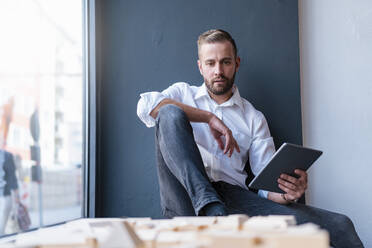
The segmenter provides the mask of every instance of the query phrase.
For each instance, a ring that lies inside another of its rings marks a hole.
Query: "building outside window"
[[[28,229],[52,224],[82,217],[83,197],[83,101],[83,0],[0,0],[0,28],[1,32],[0,47],[0,235],[15,233]],[[24,206],[30,218],[30,223],[22,223],[20,206]]]

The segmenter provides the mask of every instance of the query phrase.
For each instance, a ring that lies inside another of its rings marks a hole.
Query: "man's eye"
[[[212,66],[213,64],[213,62],[207,62],[206,65],[208,66]]]
[[[230,65],[231,63],[231,61],[224,61],[223,63],[227,65]]]

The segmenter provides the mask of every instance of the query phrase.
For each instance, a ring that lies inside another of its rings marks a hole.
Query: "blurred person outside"
[[[12,208],[12,195],[17,206],[20,202],[19,199],[17,179],[15,173],[15,166],[13,156],[12,154],[0,148],[0,235],[4,235],[5,228],[11,212]]]
[[[0,192],[0,235],[5,235],[5,228],[12,210],[12,194],[17,207],[20,202],[18,190],[18,184],[16,174],[15,172],[16,170],[15,164],[13,156],[10,152],[6,151],[6,146],[10,123],[11,123],[14,104],[14,99],[13,97],[3,106],[2,111],[0,126]]]

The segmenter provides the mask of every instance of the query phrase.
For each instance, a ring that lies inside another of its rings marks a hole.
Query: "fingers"
[[[279,188],[285,192],[286,192],[286,199],[290,201],[296,200],[300,198],[301,197],[303,193],[300,193],[302,192],[292,190],[280,184],[279,183]]]
[[[216,140],[218,144],[220,149],[223,150],[223,153],[230,157],[231,157],[235,149],[238,153],[240,153],[240,149],[236,141],[233,136],[231,131],[219,118],[215,117],[213,118],[212,118],[208,124],[210,128],[211,132],[213,136]],[[224,136],[226,140],[225,146],[222,141],[221,137]]]
[[[307,182],[307,178],[308,178],[307,172],[304,171],[299,169],[297,169],[293,172],[296,172],[294,173],[300,176],[299,180],[300,179],[301,180],[302,179]]]
[[[226,137],[226,141],[224,151],[223,151],[225,155],[231,148],[230,149],[231,143],[231,139],[229,134],[224,137]]]
[[[228,153],[227,154],[230,158],[235,149],[238,153],[240,153],[240,149],[230,130],[229,131],[225,136],[226,138],[226,142],[224,150],[224,154]]]
[[[289,200],[295,200],[300,198],[304,193],[307,188],[307,174],[306,172],[302,170],[296,169],[294,173],[298,175],[301,177],[297,178],[293,177],[286,174],[281,174],[277,181],[278,183],[278,187],[288,194],[286,194],[287,199]]]
[[[224,152],[225,155],[227,152],[228,157],[231,157],[232,153],[233,153],[235,145],[234,147],[234,144],[235,140],[233,140],[232,136],[230,137],[231,136],[226,136],[226,142]]]
[[[235,148],[239,154],[240,153],[240,149],[238,143],[235,141]],[[235,139],[234,139],[235,140]]]
[[[279,188],[288,194],[292,196],[296,194],[296,191],[290,189],[286,187],[281,184],[277,185],[279,186]]]
[[[297,185],[284,180],[279,178],[277,181],[279,184],[280,185],[284,186],[289,189],[294,190],[298,189],[297,188]]]
[[[297,185],[301,185],[306,188],[307,188],[307,177],[308,177],[306,172],[302,170],[298,169],[297,168],[294,172],[301,177],[298,178],[294,177],[293,177],[286,174],[281,174],[280,177],[282,179]]]
[[[220,149],[223,150],[224,148],[223,142],[221,138],[222,137],[218,137],[216,140]]]
[[[282,174],[281,173],[280,178],[284,180],[292,183],[295,184],[298,182],[298,179],[294,177],[290,176],[286,174]]]

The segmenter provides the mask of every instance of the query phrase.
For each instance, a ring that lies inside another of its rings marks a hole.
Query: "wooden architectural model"
[[[329,237],[327,232],[310,223],[302,225],[297,225],[294,216],[267,216],[249,217],[245,215],[232,215],[224,217],[178,217],[171,219],[154,220],[150,218],[118,218],[96,219],[79,219],[59,226],[41,229],[32,232],[16,235],[12,243],[0,244],[0,248],[63,248],[67,247],[78,248],[150,248],[154,247],[168,248],[172,247],[197,248],[218,248],[229,247],[242,248],[329,248]]]

